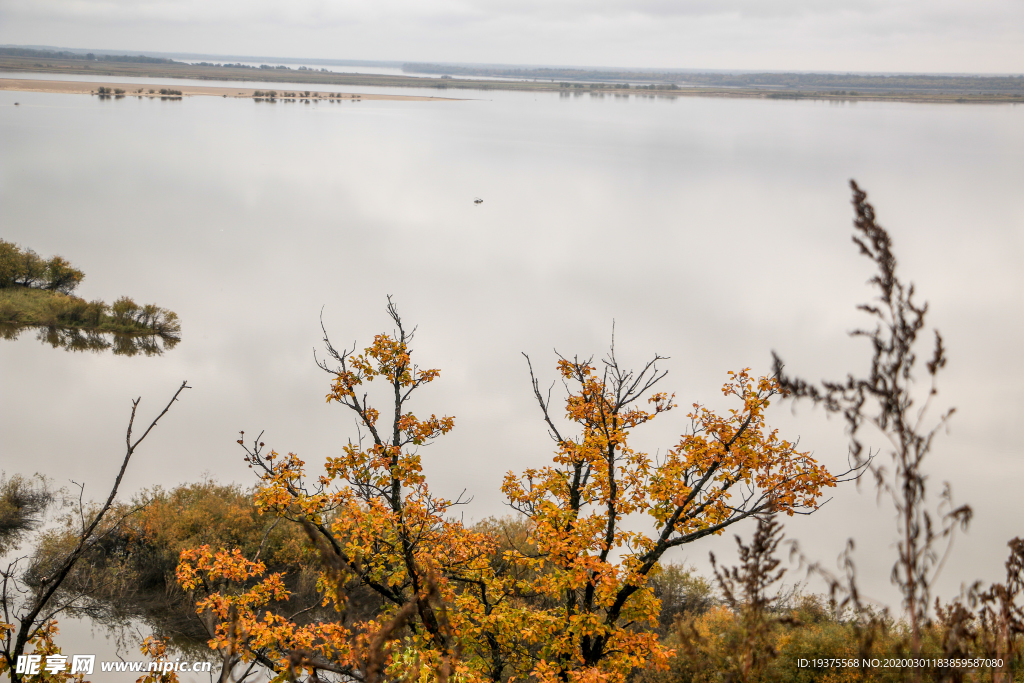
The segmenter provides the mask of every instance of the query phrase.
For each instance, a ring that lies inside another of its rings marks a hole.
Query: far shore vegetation
[[[179,343],[181,330],[177,314],[154,304],[141,305],[124,295],[109,305],[100,299],[88,301],[72,293],[85,278],[84,272],[72,266],[70,262],[59,256],[46,259],[31,250],[0,239],[0,338],[15,339],[27,328],[37,328],[39,341],[68,350],[111,350],[118,355],[156,355]]]
[[[64,51],[33,50],[25,48],[0,48],[0,71],[37,72],[83,75],[295,83],[325,86],[338,85],[483,90],[555,91],[565,95],[664,97],[695,96],[790,99],[914,101],[940,103],[1024,103],[1024,76],[900,74],[819,74],[773,73],[728,74],[673,71],[615,71],[609,70],[494,67],[476,67],[442,64],[403,64],[403,71],[411,75],[343,73],[304,67],[293,68],[282,65],[202,62],[196,63],[129,55],[95,55]]]
[[[160,97],[160,99],[181,99],[183,95],[181,90],[161,88],[157,94],[154,89],[149,89],[148,93],[144,93],[144,89],[141,88],[137,89],[133,89],[130,94],[138,96],[146,95],[152,97]],[[104,86],[99,86],[93,93],[102,99],[111,97],[122,98],[126,96],[126,90],[122,88],[116,88]]]

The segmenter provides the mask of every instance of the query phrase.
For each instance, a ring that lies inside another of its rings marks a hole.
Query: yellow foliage
[[[217,624],[211,647],[249,662],[255,657],[278,673],[319,668],[368,678],[474,681],[529,678],[540,682],[622,683],[630,673],[645,666],[666,667],[673,652],[654,633],[661,607],[650,582],[666,549],[715,533],[753,514],[813,509],[823,488],[836,484],[833,476],[766,425],[764,411],[779,388],[771,378],[753,379],[747,370],[731,374],[724,391],[740,403],[724,417],[696,404],[690,416],[694,426],[659,463],[629,445],[630,432],[675,407],[674,397],[661,392],[643,395],[654,384],[613,367],[601,376],[591,364],[560,359],[559,374],[578,388],[565,401],[565,416],[581,430],[576,438],[559,438],[552,465],[506,476],[502,490],[528,520],[523,539],[499,538],[495,523],[469,529],[449,515],[455,502],[432,495],[425,480],[419,449],[454,428],[453,417],[419,418],[405,406],[414,391],[439,377],[440,370],[419,368],[412,362],[411,338],[390,306],[397,333],[379,335],[360,353],[327,349],[338,363],[327,399],[355,412],[366,438],[350,442],[324,463],[324,475],[307,482],[305,462],[296,454],[265,451],[263,442],[246,449],[246,460],[262,480],[254,501],[261,512],[300,521],[324,560],[317,590],[340,618],[300,627],[268,606],[289,596],[280,577],[238,552],[201,547],[182,552],[177,578],[184,588],[204,594],[198,609]],[[359,585],[374,591],[385,605],[373,619],[346,620],[348,585]],[[384,382],[395,411],[388,420],[369,401],[366,384]],[[648,515],[655,533],[627,530],[621,523],[627,515]]]
[[[731,375],[722,392],[738,400],[739,406],[723,417],[696,403],[689,415],[693,427],[659,462],[628,445],[631,431],[675,407],[674,397],[662,392],[644,395],[661,377],[652,361],[639,375],[620,369],[612,351],[601,374],[590,361],[559,359],[558,370],[571,390],[565,402],[565,417],[580,430],[576,436],[564,439],[553,426],[547,403],[537,390],[537,397],[558,442],[552,465],[505,475],[503,490],[513,506],[529,517],[535,554],[509,553],[510,559],[538,571],[529,588],[560,605],[531,615],[542,660],[532,673],[540,681],[598,674],[620,682],[639,666],[665,667],[671,652],[653,633],[661,607],[648,580],[659,572],[659,563],[666,550],[702,538],[758,513],[785,513],[816,508],[822,489],[837,482],[827,470],[768,427],[763,413],[780,388],[772,377],[753,378],[746,369]],[[622,525],[628,515],[649,517],[650,532]]]

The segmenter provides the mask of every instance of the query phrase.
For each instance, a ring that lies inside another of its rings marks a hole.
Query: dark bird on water
[[[479,204],[483,203],[483,200],[480,198],[478,197],[474,199],[474,204]]]

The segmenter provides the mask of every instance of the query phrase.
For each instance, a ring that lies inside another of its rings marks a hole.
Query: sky
[[[1,0],[0,5],[0,43],[81,48],[315,58],[628,67],[959,73],[1024,73],[1024,2],[1017,0],[772,0],[463,0],[65,0]]]

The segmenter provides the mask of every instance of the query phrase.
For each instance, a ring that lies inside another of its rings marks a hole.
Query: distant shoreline
[[[44,73],[143,78],[172,78],[190,80],[248,81],[271,87],[281,83],[309,85],[310,89],[332,86],[436,88],[440,90],[496,90],[558,93],[564,96],[623,97],[631,95],[648,98],[713,97],[769,99],[804,99],[854,102],[859,101],[881,101],[961,104],[968,103],[1024,103],[1024,94],[1007,92],[974,92],[959,90],[925,92],[903,89],[859,91],[851,89],[743,86],[737,87],[702,85],[679,87],[656,85],[630,87],[626,84],[500,80],[481,78],[422,77],[398,75],[341,73],[324,71],[262,68],[235,68],[223,65],[199,65],[179,63],[140,63],[0,55],[0,72]],[[422,100],[446,100],[459,98],[362,94],[363,99]],[[201,86],[173,86],[193,94],[225,94],[242,92],[243,88],[224,88],[222,93],[200,92]],[[104,85],[97,79],[93,86]],[[118,87],[141,87],[112,84]]]
[[[122,83],[99,81],[94,82],[29,79],[13,79],[0,77],[0,90],[73,94],[101,94],[105,97],[121,98],[125,97],[175,99],[191,96],[215,96],[235,98],[296,100],[303,101],[323,100],[344,101],[377,100],[422,101],[458,101],[458,98],[358,93],[326,93],[307,91],[298,92],[291,89],[274,91],[273,98],[267,92],[259,89],[215,86],[176,85],[170,88],[165,84]],[[112,91],[102,94],[101,88]],[[172,94],[161,92],[170,90]]]

